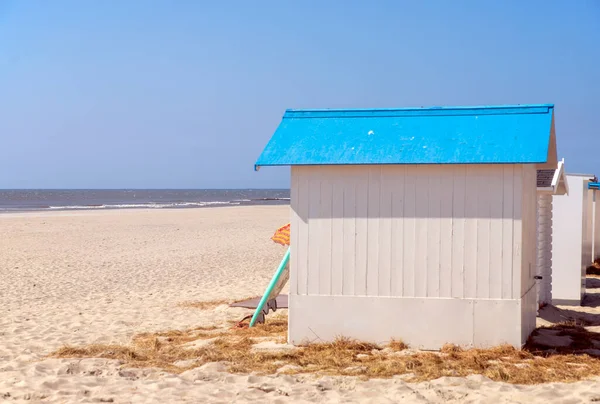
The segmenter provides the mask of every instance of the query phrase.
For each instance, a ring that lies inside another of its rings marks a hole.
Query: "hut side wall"
[[[543,277],[538,283],[538,304],[541,306],[547,304],[551,304],[552,300],[552,216],[552,194],[546,193],[538,194],[538,206],[537,213],[538,217],[537,260],[537,274]]]
[[[587,184],[590,178],[576,175],[566,175],[569,188],[569,195],[553,195],[552,262],[552,274],[553,278],[552,291],[553,304],[569,304],[580,305],[585,291],[585,270],[591,258],[591,242],[586,240],[589,232],[587,224],[588,216],[588,197]]]
[[[487,345],[505,342],[519,346],[535,319],[536,298],[534,284],[536,237],[536,188],[534,167],[517,165],[391,165],[387,166],[293,166],[292,171],[292,245],[290,291],[290,341],[295,343],[344,335],[378,342],[396,336],[423,348],[439,348],[445,341],[464,345]],[[423,324],[414,326],[421,319]]]
[[[520,275],[521,277],[521,341],[525,342],[527,338],[535,328],[536,324],[537,303],[536,282],[534,277],[537,272],[537,198],[536,170],[534,165],[522,166],[522,198],[521,205],[523,210],[521,220],[522,244],[522,259]]]
[[[594,210],[593,197],[594,191],[587,188],[589,181],[584,181],[584,211],[583,226],[584,230],[583,239],[584,239],[582,255],[582,263],[585,269],[593,262],[594,238]]]
[[[594,226],[594,247],[592,259],[596,260],[594,259],[600,258],[600,190],[594,190],[592,196],[594,199],[594,209],[595,211],[593,220]]]

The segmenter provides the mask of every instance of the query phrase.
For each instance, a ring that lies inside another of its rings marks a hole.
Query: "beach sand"
[[[518,386],[493,382],[481,376],[450,378],[415,384],[407,383],[400,378],[364,381],[350,377],[232,375],[217,364],[211,364],[176,375],[155,369],[123,369],[117,361],[102,359],[46,359],[46,355],[62,346],[98,343],[128,343],[133,335],[144,332],[226,324],[250,314],[249,310],[229,307],[223,303],[206,311],[181,305],[193,301],[237,300],[262,294],[285,251],[285,247],[274,244],[270,239],[275,229],[289,221],[289,206],[256,206],[243,207],[173,210],[129,210],[27,213],[0,215],[0,401],[27,402],[202,403],[285,403],[290,402],[405,403],[540,403],[545,402],[576,403],[600,400],[600,381],[596,379],[569,384]],[[599,309],[589,308],[593,317],[598,319]]]

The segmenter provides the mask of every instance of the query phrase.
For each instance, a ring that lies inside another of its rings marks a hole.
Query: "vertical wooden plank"
[[[513,220],[512,259],[512,288],[513,298],[517,299],[521,297],[521,275],[523,260],[522,262],[523,233],[522,222],[523,214],[522,210],[523,200],[523,174],[522,165],[514,165],[514,175],[513,190],[514,194],[513,199]]]
[[[356,171],[355,179],[356,183],[356,222],[355,226],[356,236],[356,251],[355,284],[354,295],[359,296],[366,296],[367,290],[368,240],[368,234],[369,174],[364,168]]]
[[[529,176],[531,166],[525,165],[523,166],[524,178],[523,190],[524,194],[524,203],[523,210],[525,214],[522,221],[524,233],[523,249],[522,251],[524,260],[521,273],[521,296],[523,296],[528,289],[529,281],[528,273],[530,273],[532,269],[531,257],[531,251],[532,245],[530,237],[531,232],[530,219],[531,212],[530,199],[530,195],[532,194],[529,181],[530,175]]]
[[[332,239],[331,252],[332,256],[331,269],[331,294],[335,296],[342,295],[344,271],[344,218],[344,192],[345,168],[343,167],[336,170],[335,180],[333,181],[332,198]]]
[[[403,227],[403,285],[403,297],[415,297],[415,271],[416,227],[416,174],[419,167],[408,165],[404,167],[406,171],[405,181]]]
[[[291,167],[290,172],[291,177],[290,196],[290,206],[291,210],[290,225],[290,251],[291,251],[289,264],[290,270],[290,285],[289,289],[291,294],[298,294],[298,263],[299,257],[298,253],[299,239],[299,228],[304,225],[300,217],[299,194],[299,181],[301,169],[300,167]]]
[[[416,219],[415,227],[416,231],[415,244],[415,297],[427,297],[427,285],[428,281],[427,276],[427,264],[429,255],[428,248],[428,235],[429,209],[429,180],[430,166],[418,166],[416,173],[416,211],[415,215]]]
[[[314,167],[306,167],[309,174],[309,212],[308,227],[309,249],[308,253],[307,292],[308,295],[319,295],[319,289],[320,271],[319,264],[319,259],[322,240],[321,237],[321,229],[320,208],[322,172],[317,172]]]
[[[318,291],[319,295],[331,295],[331,280],[332,274],[331,270],[332,258],[332,218],[333,196],[333,190],[332,179],[337,182],[336,168],[332,167],[321,171],[320,201],[319,202],[319,223],[320,233],[319,256],[319,278]]]
[[[427,168],[429,173],[428,191],[427,237],[426,252],[427,262],[426,266],[427,276],[427,297],[440,297],[440,272],[441,264],[440,260],[441,248],[441,208],[442,202],[440,173],[447,167],[437,166],[431,166]]]
[[[490,233],[489,248],[490,254],[489,261],[490,279],[489,297],[495,299],[499,299],[503,298],[502,289],[502,274],[503,270],[502,265],[503,231],[503,207],[504,173],[505,169],[503,165],[494,167],[493,175],[490,179],[489,185],[490,205]]]
[[[466,186],[465,209],[465,248],[464,271],[464,298],[477,298],[477,252],[479,247],[478,242],[478,200],[482,191],[479,186],[477,179],[479,167],[475,165],[466,167]]]
[[[490,165],[481,165],[477,167],[478,169],[477,179],[476,181],[478,190],[477,211],[477,255],[476,262],[477,280],[476,297],[486,299],[490,297],[490,216],[490,179],[495,175],[494,170]]]
[[[593,233],[594,231],[594,249],[592,259],[600,258],[600,191],[596,190],[592,192],[593,207],[595,211],[593,220],[594,226]]]
[[[296,254],[297,256],[296,264],[297,280],[297,295],[307,295],[308,291],[308,271],[309,239],[309,223],[310,181],[307,167],[295,167],[298,179],[298,213],[300,219],[298,229],[298,234],[297,251],[291,251],[291,255]]]
[[[453,173],[453,177],[452,210],[453,214],[452,227],[452,287],[451,293],[453,298],[461,298],[465,297],[465,259],[467,246],[465,244],[466,212],[466,165],[455,166]]]
[[[393,177],[396,171],[396,167],[388,166],[381,166],[381,173],[380,210],[379,237],[379,258],[378,291],[378,296],[390,296],[391,292],[391,263],[392,257],[391,252],[392,244],[392,203]]]
[[[342,295],[355,296],[356,270],[356,223],[357,219],[356,194],[356,171],[355,167],[347,167],[343,179],[343,264]]]
[[[379,243],[380,207],[381,177],[381,165],[368,167],[369,182],[368,187],[368,207],[367,238],[367,296],[378,296],[379,259],[380,247]]]
[[[534,279],[537,269],[537,197],[537,171],[534,165],[529,165],[530,173],[530,181],[529,186],[531,190],[530,201],[529,200],[531,210],[530,217],[530,241],[531,245],[530,250],[530,254],[531,270],[529,274],[529,282],[531,287],[535,286],[536,280]]]
[[[524,180],[523,188],[524,196],[524,204],[523,211],[527,213],[523,217],[523,234],[524,238],[523,251],[524,262],[522,267],[521,278],[521,297],[536,283],[534,278],[536,267],[536,255],[537,251],[536,234],[536,209],[537,205],[536,196],[536,173],[535,166],[531,165],[523,165]]]
[[[503,165],[503,184],[502,207],[502,232],[501,265],[502,299],[510,299],[515,298],[513,292],[513,238],[514,222],[513,218],[514,194],[514,165]]]
[[[448,298],[452,297],[452,271],[453,259],[452,255],[453,245],[453,212],[454,190],[454,178],[456,173],[460,171],[455,168],[445,168],[440,170],[440,208],[440,297]]]
[[[404,252],[405,248],[404,243],[404,206],[405,192],[404,187],[406,175],[406,166],[402,165],[394,167],[393,176],[390,181],[392,204],[391,239],[391,252],[390,295],[398,297],[404,296],[403,292]]]

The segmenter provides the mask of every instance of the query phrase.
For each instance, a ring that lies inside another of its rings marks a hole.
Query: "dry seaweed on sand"
[[[573,340],[569,346],[553,347],[536,343],[536,330],[523,350],[518,350],[511,346],[500,346],[489,349],[465,349],[451,345],[444,346],[440,352],[419,352],[407,351],[407,346],[400,341],[391,341],[389,346],[382,346],[341,338],[329,343],[308,344],[304,346],[292,348],[282,345],[285,349],[258,350],[253,348],[257,342],[272,341],[276,343],[284,342],[287,329],[287,319],[273,319],[253,328],[207,329],[196,329],[142,334],[135,337],[130,346],[106,345],[92,345],[85,347],[65,347],[53,353],[53,357],[96,357],[122,360],[127,367],[156,367],[177,373],[212,362],[226,362],[230,372],[241,373],[257,372],[267,374],[279,371],[286,373],[311,373],[360,376],[366,378],[383,378],[410,374],[409,381],[424,381],[446,376],[465,376],[473,374],[481,374],[493,380],[521,384],[532,384],[550,382],[572,382],[600,375],[600,360],[584,353],[600,344],[600,335],[586,331],[583,327],[563,325],[543,329],[556,335],[569,337]],[[186,366],[175,366],[180,361],[186,361]]]

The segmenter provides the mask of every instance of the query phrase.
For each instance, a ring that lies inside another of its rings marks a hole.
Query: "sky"
[[[600,174],[600,0],[416,1],[386,0],[358,1],[313,1],[93,0],[0,0],[0,188],[289,188],[289,168],[263,168],[257,173],[252,167],[288,108],[383,108],[425,106],[555,103],[555,120],[559,158],[564,158],[567,172]]]

